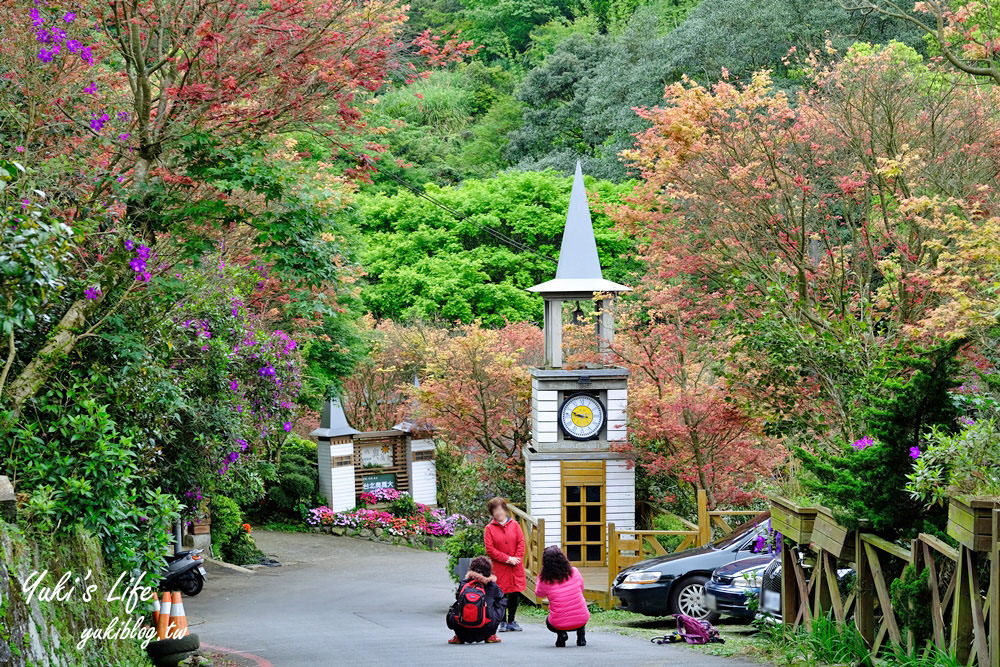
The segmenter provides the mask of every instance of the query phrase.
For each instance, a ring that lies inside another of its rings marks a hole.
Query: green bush
[[[677,517],[667,514],[661,514],[653,517],[653,530],[688,530],[689,528]],[[656,536],[657,541],[669,552],[675,551],[685,537],[678,535],[670,535],[668,536]]]
[[[317,506],[318,480],[316,461],[316,444],[291,433],[281,449],[280,461],[276,469],[274,483],[267,489],[267,501],[262,507],[262,511],[255,513],[259,520],[269,520],[275,518],[300,518],[304,507]]]
[[[165,494],[139,472],[141,446],[134,436],[134,428],[115,420],[109,412],[109,407],[92,399],[85,385],[75,383],[68,387],[52,389],[31,402],[32,420],[15,421],[9,413],[0,413],[0,450],[6,458],[4,467],[17,481],[18,490],[30,494],[25,518],[43,532],[54,535],[66,535],[81,526],[100,540],[109,567],[116,570],[156,572],[162,569],[170,537],[162,528],[179,518],[179,503],[173,495]]]
[[[913,631],[915,645],[921,646],[931,639],[933,628],[931,618],[931,592],[928,584],[929,578],[929,570],[925,568],[918,574],[913,564],[908,564],[904,569],[901,577],[892,581],[890,587],[890,595],[901,629]]]
[[[216,496],[211,501],[210,505],[212,521],[211,530],[213,549],[216,556],[227,562],[239,565],[258,563],[263,558],[263,554],[256,545],[252,537],[243,526],[244,523],[240,508],[233,499],[223,496]]]
[[[396,517],[408,517],[412,516],[416,513],[417,509],[416,503],[410,494],[404,492],[396,499],[389,503],[388,509],[391,514]]]
[[[211,524],[211,532],[213,549],[217,556],[221,556],[225,546],[236,537],[242,530],[243,519],[239,506],[231,499],[225,496],[214,496],[210,502]]]
[[[449,556],[448,569],[450,575],[456,582],[460,581],[453,571],[460,558],[471,558],[486,554],[484,542],[484,531],[482,527],[473,526],[457,532],[452,536],[446,539],[444,543],[444,549]]]

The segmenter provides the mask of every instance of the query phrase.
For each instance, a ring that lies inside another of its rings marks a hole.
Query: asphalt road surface
[[[201,595],[184,600],[191,631],[198,634],[205,647],[238,651],[243,664],[261,667],[304,667],[334,665],[500,665],[525,664],[562,665],[668,665],[682,667],[760,667],[751,661],[710,656],[683,645],[656,646],[642,639],[607,632],[587,631],[588,646],[576,647],[572,637],[567,648],[554,648],[554,635],[541,624],[522,622],[523,633],[501,633],[502,644],[448,645],[451,634],[443,618],[454,597],[454,586],[446,572],[447,555],[322,534],[253,533],[261,549],[282,563],[282,567],[258,569],[253,575],[209,565],[209,578]]]

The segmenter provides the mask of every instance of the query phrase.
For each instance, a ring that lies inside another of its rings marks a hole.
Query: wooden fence
[[[614,602],[610,592],[616,576],[626,567],[645,559],[706,544],[712,540],[714,530],[725,536],[733,531],[733,526],[728,522],[734,517],[748,517],[760,514],[758,510],[709,510],[706,492],[698,491],[698,524],[679,517],[674,517],[686,527],[682,530],[653,530],[617,529],[614,523],[608,523],[606,532],[607,548],[607,585],[600,603],[608,608]],[[509,505],[514,516],[518,520],[525,537],[526,551],[524,562],[526,574],[529,584],[524,594],[534,602],[534,583],[541,568],[542,554],[545,547],[545,520],[533,517],[516,506]],[[670,549],[662,544],[658,537],[681,537],[678,543]]]
[[[961,664],[1000,667],[1000,540],[1000,510],[991,510],[992,539],[986,551],[972,547],[984,547],[982,540],[953,547],[931,535],[921,534],[906,548],[869,533],[844,531],[846,539],[831,542],[827,533],[816,530],[832,521],[821,508],[796,508],[806,518],[810,509],[817,518],[811,532],[800,532],[792,539],[786,535],[782,545],[782,619],[789,626],[811,629],[813,620],[828,615],[840,623],[853,623],[874,655],[894,645],[918,650],[912,630],[902,627],[899,608],[895,610],[891,592],[893,580],[901,578],[905,567],[912,564],[918,576],[926,570],[930,601],[931,641],[939,648],[954,653]],[[853,567],[857,582],[846,587],[838,576],[838,569]],[[989,581],[981,582],[980,569],[989,559]],[[772,506],[779,511],[788,511],[788,504]]]

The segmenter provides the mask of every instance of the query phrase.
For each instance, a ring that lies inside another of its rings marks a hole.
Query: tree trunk
[[[80,331],[100,300],[79,299],[73,303],[53,330],[46,345],[39,351],[13,381],[10,387],[10,398],[14,414],[19,415],[25,401],[33,396],[45,382],[64,356],[73,350],[79,338]]]

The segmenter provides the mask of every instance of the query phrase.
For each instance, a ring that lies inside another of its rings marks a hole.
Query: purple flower
[[[921,452],[919,448],[915,446],[910,448],[909,453],[910,457],[915,460],[921,456]]]
[[[237,439],[236,441],[241,447],[241,451],[246,451],[248,447],[248,445],[246,441],[242,439]]]
[[[288,432],[292,430],[292,426],[291,422],[285,422],[284,421],[283,426],[284,431]]]
[[[124,142],[128,140],[131,134],[127,133],[121,133],[119,136],[119,140]],[[120,181],[123,180],[120,177]]]
[[[134,271],[138,273],[144,270],[146,266],[146,262],[140,258],[137,257],[130,260],[129,265],[132,269]]]
[[[44,20],[41,16],[39,10],[36,8],[32,8],[29,12],[29,16],[30,16],[35,27],[38,27],[44,24]]]
[[[963,416],[958,419],[959,423],[965,426],[971,426],[975,424],[975,420],[967,416]]]
[[[95,287],[89,287],[84,291],[85,297],[89,300],[96,300],[102,293],[100,289]]]
[[[67,23],[71,23],[76,17],[76,13],[74,12],[68,12],[63,16],[63,20]]]
[[[96,82],[92,82],[89,86],[84,89],[84,92],[90,94],[96,94],[97,92],[97,87]]]
[[[259,373],[261,377],[271,376],[275,376],[275,370],[272,365],[268,364],[260,369]]]
[[[80,50],[81,59],[88,63],[89,65],[94,66],[94,59],[91,52],[91,47],[85,47]]]
[[[233,392],[237,391],[238,387],[238,381],[234,379],[230,382],[229,387]]]
[[[31,202],[30,203],[30,199],[26,198],[22,200],[22,210],[26,210],[29,206]]]
[[[865,449],[873,445],[874,443],[873,439],[869,436],[864,436],[864,437],[856,441],[851,445],[855,450],[860,451]]]
[[[38,59],[42,61],[47,63],[52,62],[53,58],[54,51],[43,49],[38,52]]]
[[[75,39],[71,39],[66,42],[66,46],[68,50],[72,53],[78,53],[82,47],[82,43]]]
[[[118,121],[122,122],[126,122],[129,120],[130,116],[129,112],[123,111],[124,112],[119,112],[117,113],[117,117]]]
[[[134,249],[135,245],[134,241],[130,240],[125,240],[125,245],[126,249],[130,251]]]
[[[95,113],[96,114],[92,114],[92,119],[90,123],[91,129],[95,132],[100,132],[103,128],[106,123],[109,119],[108,114],[104,113],[99,116]]]

